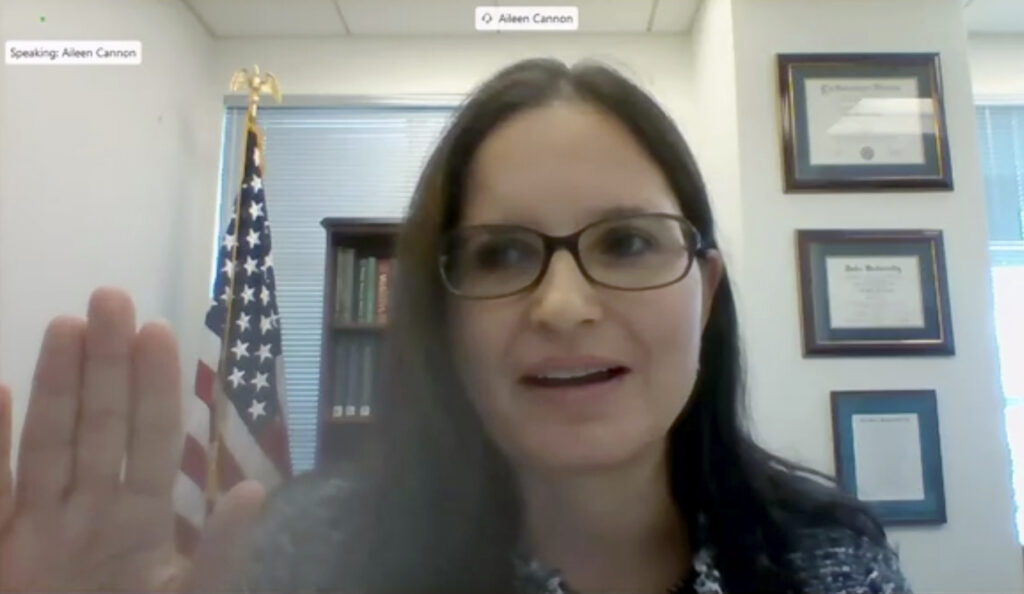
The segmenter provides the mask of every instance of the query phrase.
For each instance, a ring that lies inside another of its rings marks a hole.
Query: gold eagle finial
[[[261,94],[268,93],[274,98],[275,102],[280,103],[282,98],[279,84],[275,76],[269,72],[262,72],[258,65],[254,65],[251,73],[245,68],[235,71],[230,84],[232,91],[239,91],[248,90],[250,99],[250,109],[255,112]]]

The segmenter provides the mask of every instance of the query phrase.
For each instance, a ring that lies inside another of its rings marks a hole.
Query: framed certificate
[[[836,473],[840,488],[867,504],[879,517],[884,524],[940,524],[946,522],[946,515],[936,393],[930,390],[915,391],[838,391],[831,394],[833,434]]]
[[[937,230],[798,230],[797,235],[804,356],[823,356],[951,355],[955,353],[946,276],[942,232]]]
[[[785,191],[952,190],[953,184],[943,104],[939,54],[782,54],[777,57],[781,101]]]

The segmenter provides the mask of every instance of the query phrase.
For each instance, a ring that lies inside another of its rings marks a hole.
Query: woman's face
[[[451,310],[457,363],[472,402],[492,437],[515,465],[547,470],[583,470],[623,463],[661,447],[671,425],[688,401],[697,373],[701,334],[722,268],[716,252],[696,261],[683,281],[652,290],[625,291],[599,287],[587,281],[568,251],[557,250],[544,277],[533,291],[486,301],[452,298]],[[580,102],[564,101],[518,114],[493,131],[474,155],[466,190],[466,201],[460,226],[487,224],[518,224],[552,235],[566,235],[622,209],[684,215],[661,170],[621,122],[602,110]],[[603,369],[613,370],[576,379],[569,377]]]

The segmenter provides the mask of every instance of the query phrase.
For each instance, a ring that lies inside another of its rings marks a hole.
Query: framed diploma
[[[840,488],[867,504],[885,524],[940,524],[946,522],[946,515],[936,396],[934,390],[916,391],[838,391],[831,394],[834,452],[837,478]]]
[[[955,352],[945,267],[942,232],[937,230],[797,230],[800,289],[800,300],[804,356],[951,355]]]
[[[777,57],[781,100],[785,191],[952,190],[953,184],[943,104],[939,54],[782,54]]]

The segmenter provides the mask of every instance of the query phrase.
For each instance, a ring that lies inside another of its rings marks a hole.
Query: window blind
[[[991,105],[978,107],[977,117],[987,204],[990,239],[997,250],[1003,242],[1024,242],[1024,105]]]
[[[982,105],[977,108],[977,120],[988,215],[996,334],[1001,370],[1000,382],[1005,402],[1005,417],[1011,457],[1018,539],[1024,544],[1024,364],[1024,311],[1019,305],[1024,302],[1024,104],[1018,105]]]
[[[1024,358],[1024,313],[1018,305],[1024,302],[1024,104],[1018,105],[982,105],[977,108],[977,119],[988,216],[997,338],[1002,368],[1002,387],[1009,404],[1024,405],[1024,367],[1020,363]]]
[[[312,469],[315,463],[322,327],[325,254],[325,232],[319,221],[327,217],[403,218],[421,170],[453,112],[452,106],[345,107],[262,107],[258,123],[265,133],[264,186],[267,198],[267,217],[271,224],[286,380],[289,437],[293,466],[297,473]],[[245,109],[228,107],[225,117],[218,230],[221,234],[230,217],[241,174]]]

